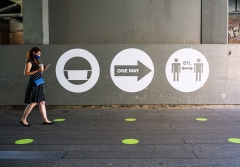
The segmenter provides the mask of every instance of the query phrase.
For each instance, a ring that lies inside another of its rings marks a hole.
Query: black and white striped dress
[[[35,85],[34,81],[42,77],[42,73],[40,72],[38,72],[34,74],[30,76],[30,77],[26,90],[25,98],[24,103],[29,104],[34,102],[38,102],[45,101],[44,91],[43,88],[43,84],[42,84],[38,86]],[[32,60],[28,60],[26,63],[30,62],[32,65],[31,69],[30,70],[30,71],[34,71],[38,69],[38,67]]]

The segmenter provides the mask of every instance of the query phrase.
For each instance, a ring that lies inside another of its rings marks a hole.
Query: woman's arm
[[[34,71],[30,71],[32,66],[33,65],[29,62],[27,62],[25,66],[24,74],[25,76],[29,76],[34,74],[38,72],[44,72],[39,69]]]

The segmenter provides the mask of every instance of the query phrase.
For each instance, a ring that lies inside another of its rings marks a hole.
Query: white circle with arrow
[[[173,87],[179,91],[184,92],[192,92],[197,90],[201,88],[206,82],[208,78],[209,74],[209,65],[207,60],[203,54],[196,50],[188,48],[186,48],[177,51],[171,55],[167,62],[165,70],[166,76],[168,81]]]
[[[153,78],[154,74],[154,67],[153,63],[151,59],[146,53],[141,50],[133,48],[129,48],[122,51],[117,54],[111,63],[110,72],[111,77],[115,85],[120,89],[124,91],[132,93],[134,92],[138,92],[146,88],[151,82]]]

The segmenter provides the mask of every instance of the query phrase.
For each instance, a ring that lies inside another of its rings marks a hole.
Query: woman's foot
[[[50,121],[48,122],[43,122],[43,126],[44,125],[54,124],[54,122]]]
[[[29,124],[25,122],[25,124],[21,119],[20,124],[21,124],[25,126],[30,126],[30,124]]]
[[[55,124],[54,123],[53,121],[46,120],[48,121],[43,121],[43,125],[51,124]]]

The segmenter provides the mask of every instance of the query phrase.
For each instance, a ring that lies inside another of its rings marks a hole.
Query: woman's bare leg
[[[23,123],[27,125],[28,123],[27,122],[27,118],[30,113],[36,104],[37,103],[32,103],[30,104],[26,107],[21,120]]]
[[[39,102],[39,109],[42,116],[43,122],[50,123],[52,122],[50,121],[49,121],[47,117],[46,110],[45,101],[41,101],[43,102]]]

